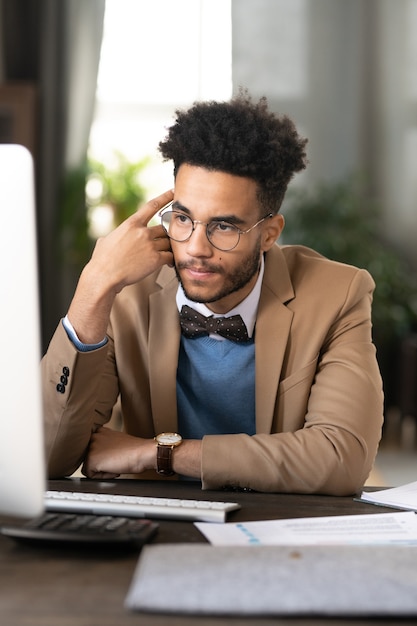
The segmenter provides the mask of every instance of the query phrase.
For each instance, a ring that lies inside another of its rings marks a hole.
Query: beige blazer
[[[350,494],[361,488],[372,467],[380,438],[383,418],[383,399],[381,379],[371,336],[371,303],[374,283],[367,271],[330,261],[303,246],[276,246],[266,254],[265,271],[255,330],[256,378],[256,434],[211,435],[204,437],[202,448],[202,488],[244,487],[262,491],[342,494]],[[50,477],[68,475],[77,468],[84,457],[92,429],[109,421],[119,394],[125,431],[149,439],[159,432],[177,430],[176,373],[180,335],[175,297],[178,284],[173,270],[165,266],[161,271],[122,291],[114,302],[106,347],[83,354],[75,350],[60,322],[42,363],[47,451]],[[69,371],[63,394],[56,389],[65,367]]]

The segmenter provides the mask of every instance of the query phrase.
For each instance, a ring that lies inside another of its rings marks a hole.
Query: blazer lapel
[[[256,324],[255,341],[256,367],[256,433],[270,433],[282,367],[293,316],[293,313],[284,305],[294,297],[294,293],[287,265],[283,254],[277,245],[265,255],[265,271],[259,304]]]
[[[173,271],[167,267],[163,267],[158,278],[158,284],[163,288],[150,295],[149,304],[149,370],[151,402],[155,432],[160,432],[177,430],[176,378],[180,337],[180,329],[178,317],[178,312],[175,299],[178,286],[178,282]]]

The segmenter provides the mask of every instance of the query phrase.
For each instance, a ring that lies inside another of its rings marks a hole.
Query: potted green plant
[[[97,207],[107,207],[112,213],[112,228],[117,226],[137,210],[139,206],[145,199],[146,192],[142,182],[143,171],[149,165],[149,159],[147,158],[132,162],[120,152],[115,151],[113,161],[109,164],[98,161],[94,159],[89,159],[86,192],[90,223]]]

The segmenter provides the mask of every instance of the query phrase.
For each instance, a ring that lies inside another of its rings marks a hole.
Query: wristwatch
[[[180,434],[169,432],[165,432],[156,436],[155,439],[157,446],[157,473],[166,476],[171,476],[175,473],[172,467],[172,455],[173,449],[181,444],[183,440]]]

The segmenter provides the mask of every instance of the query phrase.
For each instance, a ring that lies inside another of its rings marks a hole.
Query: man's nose
[[[206,224],[195,220],[194,224],[194,228],[190,238],[187,243],[187,251],[190,255],[197,256],[201,255],[208,256],[213,253],[213,248],[209,241],[207,237],[206,230]]]

